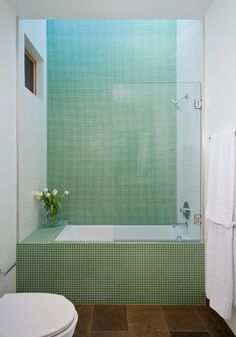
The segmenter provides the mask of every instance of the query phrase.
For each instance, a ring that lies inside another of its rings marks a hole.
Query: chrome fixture
[[[185,218],[186,219],[190,219],[191,211],[191,210],[187,201],[185,201],[183,207],[180,208],[180,212],[182,213]]]
[[[201,223],[201,214],[194,214],[194,224],[199,225],[201,225],[202,221]]]
[[[183,99],[187,100],[189,97],[189,96],[186,92],[186,94],[177,100],[171,99],[171,102],[175,105],[176,109],[179,109],[179,104]]]
[[[176,237],[176,241],[182,241],[182,236],[180,235]]]
[[[194,101],[194,108],[200,110],[202,109],[202,99],[200,98],[195,98]]]
[[[175,228],[177,226],[185,226],[187,229],[188,225],[188,222],[186,221],[187,222],[180,223],[176,223],[172,224],[172,228]]]

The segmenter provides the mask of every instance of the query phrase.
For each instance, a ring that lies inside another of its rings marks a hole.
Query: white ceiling
[[[117,19],[139,19],[143,18],[150,19],[198,19],[203,17],[213,0],[8,0],[9,3],[19,17],[24,18],[38,19],[45,18],[80,18]]]

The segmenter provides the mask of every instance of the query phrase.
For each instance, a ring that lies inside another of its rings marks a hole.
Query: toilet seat
[[[77,314],[74,305],[68,300],[64,296],[44,293],[18,293],[16,294],[7,294],[0,298],[0,337],[51,337],[56,336],[66,330],[72,325],[75,325],[77,320]]]

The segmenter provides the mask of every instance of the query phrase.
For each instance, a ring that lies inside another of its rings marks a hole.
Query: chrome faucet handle
[[[187,201],[185,201],[183,207],[180,208],[180,212],[182,213],[185,218],[186,219],[190,219],[191,214],[191,210]]]

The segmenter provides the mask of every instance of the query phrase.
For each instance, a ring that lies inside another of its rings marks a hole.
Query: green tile
[[[44,243],[22,243],[17,246],[17,292],[49,292],[63,294],[75,303],[99,303],[104,304],[108,303],[119,304],[131,303],[140,304],[204,304],[204,245],[197,243],[96,243],[61,242],[48,243],[44,241]]]
[[[23,243],[48,243],[54,242],[55,239],[59,234],[65,227],[68,223],[67,221],[60,221],[60,222],[57,226],[53,227],[47,226],[49,227],[41,227],[37,230],[32,233],[21,242]]]
[[[168,224],[176,222],[176,111],[168,98],[176,96],[176,20],[48,20],[47,25],[48,75],[48,182],[50,187],[70,191],[70,195],[63,205],[64,218],[68,219],[70,223],[93,224]]]

